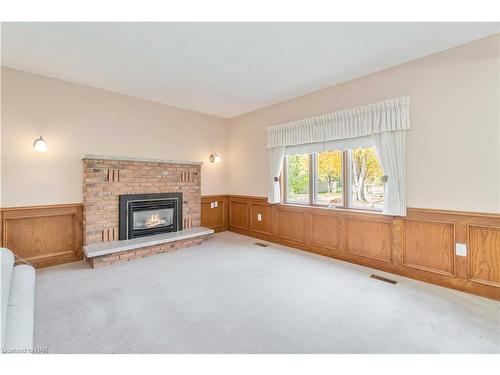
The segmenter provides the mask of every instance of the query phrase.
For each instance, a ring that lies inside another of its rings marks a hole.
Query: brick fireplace
[[[120,197],[135,195],[145,197],[149,195],[156,195],[163,196],[168,195],[180,197],[179,207],[181,220],[176,230],[187,230],[200,226],[201,204],[201,163],[148,159],[121,158],[90,155],[84,155],[83,160],[83,193],[84,215],[84,244],[88,249],[90,245],[100,244],[120,240]],[[136,249],[142,254],[149,255],[166,249],[183,247],[200,242],[198,238],[190,238],[185,240],[178,240],[175,244],[148,246]],[[129,249],[126,254],[106,254],[115,261],[119,259],[121,255],[128,255],[120,259],[126,260],[135,257],[136,253],[131,254]],[[148,220],[164,220],[158,217],[154,216]],[[100,259],[95,258],[91,265]]]

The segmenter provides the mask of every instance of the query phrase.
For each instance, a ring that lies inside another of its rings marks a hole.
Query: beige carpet
[[[373,270],[277,245],[264,248],[253,245],[255,239],[227,232],[218,234],[206,244],[93,271],[83,262],[37,270],[35,318],[35,346],[47,348],[49,353],[500,353],[500,303],[490,300],[384,273],[375,272],[400,281],[396,286],[369,278]]]

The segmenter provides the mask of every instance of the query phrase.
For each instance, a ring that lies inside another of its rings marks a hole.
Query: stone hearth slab
[[[84,246],[84,250],[86,258],[92,258],[131,250],[173,242],[196,238],[210,235],[214,233],[214,230],[202,227],[196,227],[174,232],[166,233],[144,237],[134,238],[135,239],[108,242]]]

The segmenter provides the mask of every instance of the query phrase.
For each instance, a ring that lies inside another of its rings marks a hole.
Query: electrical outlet
[[[214,203],[214,207],[217,208],[218,206],[218,201],[215,201]]]
[[[214,202],[210,202],[210,207],[213,208],[214,208]]]
[[[461,256],[467,256],[467,248],[466,244],[456,243],[456,255]]]
[[[262,216],[259,212],[259,214],[257,214],[257,221],[262,221]]]

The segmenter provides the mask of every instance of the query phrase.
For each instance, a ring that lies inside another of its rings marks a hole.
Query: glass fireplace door
[[[156,209],[140,211],[133,211],[133,219],[132,228],[134,231],[137,230],[156,228],[168,226],[173,224],[174,210],[173,208],[168,208],[164,209]]]

